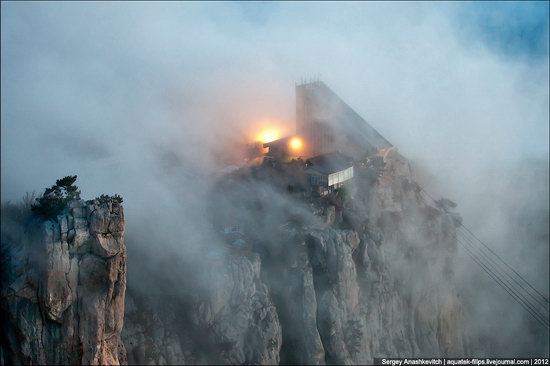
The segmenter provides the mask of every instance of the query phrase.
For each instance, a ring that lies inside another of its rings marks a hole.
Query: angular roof
[[[322,121],[337,129],[336,134],[342,134],[343,133],[351,137],[360,144],[368,144],[377,149],[392,147],[392,144],[345,102],[321,80],[296,86],[297,99],[301,100],[307,105],[308,117],[302,116],[302,118],[306,118],[311,121]],[[301,121],[298,117],[297,122],[298,131],[300,134],[300,124],[307,124],[306,121]]]
[[[330,174],[344,170],[353,166],[353,159],[339,152],[332,152],[313,157],[305,161],[308,169],[314,170],[322,174]]]

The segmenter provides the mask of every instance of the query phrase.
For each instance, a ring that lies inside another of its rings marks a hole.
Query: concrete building
[[[305,156],[314,156],[331,152],[338,150],[354,158],[361,158],[366,154],[378,149],[392,147],[390,143],[320,80],[296,86],[296,133],[304,139]]]
[[[333,152],[325,154],[319,155],[309,159],[306,162],[306,171],[310,186],[314,188],[319,194],[323,195],[336,189],[342,187],[344,183],[352,179],[354,174],[353,159],[338,152]]]
[[[296,86],[296,135],[283,138],[263,144],[263,148],[269,148],[264,161],[271,162],[282,170],[282,166],[293,164],[302,166],[301,180],[287,183],[289,187],[301,187],[307,184],[315,192],[323,195],[342,186],[354,177],[354,163],[375,152],[392,148],[391,144],[379,133],[321,81],[315,81],[302,84]],[[296,168],[288,176],[298,176]],[[304,164],[303,157],[309,157]]]
[[[266,157],[280,161],[284,161],[293,158],[298,158],[304,156],[303,146],[302,139],[296,136],[289,136],[263,144],[263,148],[268,148],[268,153],[267,151]]]

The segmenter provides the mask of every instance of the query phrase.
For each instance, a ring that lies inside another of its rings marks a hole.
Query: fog
[[[123,195],[126,213],[130,279],[145,287],[156,278],[132,268],[146,259],[150,270],[167,258],[179,258],[186,264],[206,243],[216,240],[207,218],[208,189],[231,158],[233,144],[249,141],[264,127],[273,126],[289,134],[295,127],[294,85],[303,78],[317,75],[413,162],[418,179],[436,197],[447,197],[458,203],[466,225],[548,296],[548,129],[549,111],[548,4],[523,4],[495,6],[469,4],[337,3],[12,3],[2,2],[1,167],[2,201],[19,199],[27,192],[40,192],[63,175],[76,174],[85,199],[106,193]],[[492,40],[523,23],[530,29],[522,39]],[[488,32],[478,28],[485,21],[494,27]],[[542,53],[522,49],[523,41]],[[521,308],[510,305],[512,310],[522,314]]]

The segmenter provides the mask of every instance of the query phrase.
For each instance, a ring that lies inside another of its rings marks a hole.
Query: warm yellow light
[[[297,137],[295,137],[291,139],[290,144],[291,149],[295,150],[299,150],[301,149],[303,144],[301,139]]]
[[[264,130],[257,136],[257,140],[261,141],[262,143],[266,143],[271,142],[278,139],[279,135],[278,131],[272,130]]]

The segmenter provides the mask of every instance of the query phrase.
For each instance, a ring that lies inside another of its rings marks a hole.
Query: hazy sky
[[[46,185],[61,175],[77,172],[93,194],[112,189],[125,193],[114,172],[97,175],[98,167],[120,164],[141,166],[159,146],[186,144],[195,147],[177,152],[191,161],[225,140],[251,134],[259,122],[292,126],[294,117],[294,82],[319,73],[324,81],[407,155],[425,161],[436,175],[448,174],[448,168],[459,161],[476,159],[486,163],[504,163],[523,155],[545,157],[548,153],[548,3],[543,3],[311,3],[178,3],[2,2],[2,198],[13,198]]]
[[[115,191],[127,197],[127,205],[141,206],[140,197],[149,192],[165,192],[155,173],[178,163],[193,180],[216,169],[215,156],[230,141],[252,138],[262,126],[276,125],[290,131],[294,125],[294,84],[303,78],[321,74],[322,79],[408,157],[422,164],[446,188],[443,193],[460,202],[464,211],[478,211],[477,192],[488,183],[488,169],[514,164],[525,158],[548,158],[548,3],[325,3],[218,3],[2,2],[2,85],[1,166],[2,199],[15,199],[32,190],[40,191],[60,176],[77,173],[85,195],[92,196]]]

